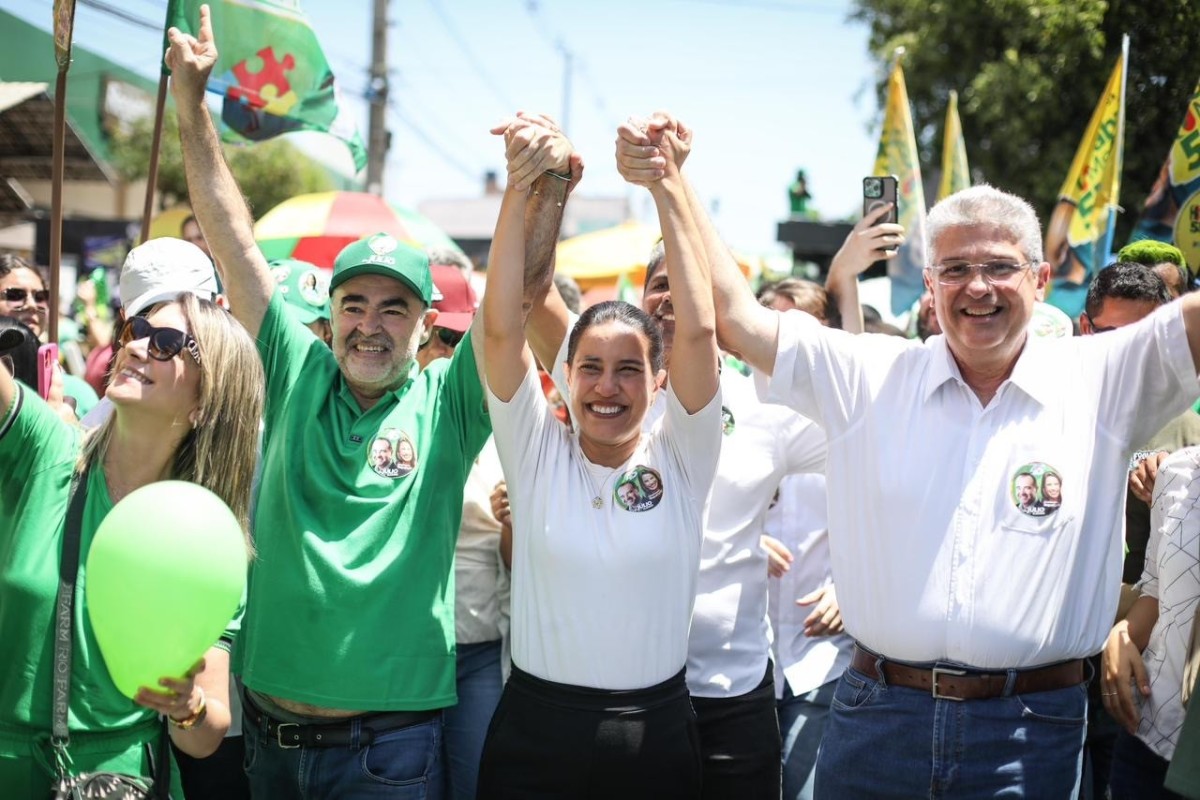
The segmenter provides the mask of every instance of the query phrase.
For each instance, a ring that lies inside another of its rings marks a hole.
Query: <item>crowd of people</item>
[[[155,239],[129,252],[111,311],[99,281],[81,280],[70,352],[39,394],[36,355],[52,300],[38,268],[8,256],[0,264],[0,612],[0,789],[5,797],[41,798],[81,773],[125,773],[177,798],[779,798],[1175,798],[1164,785],[1185,724],[1193,621],[1200,598],[1200,414],[1200,299],[1181,253],[1157,244],[1133,244],[1091,282],[1078,334],[1037,322],[1049,279],[1037,216],[1026,201],[983,185],[940,201],[928,214],[926,295],[912,313],[911,336],[885,326],[858,303],[857,276],[904,244],[905,230],[874,210],[853,228],[822,286],[792,278],[751,291],[687,176],[693,131],[666,112],[626,122],[616,132],[618,171],[651,195],[663,236],[649,258],[640,306],[613,300],[580,309],[578,289],[552,270],[561,219],[584,163],[552,118],[520,112],[493,129],[509,166],[480,303],[461,254],[419,249],[372,230],[340,253],[330,271],[296,260],[267,262],[254,241],[251,215],[225,161],[203,97],[217,47],[204,9],[197,38],[171,29],[168,57],[194,216],[175,239]],[[248,585],[242,608],[193,669],[126,698],[111,681],[87,616],[86,593],[60,590],[73,541],[85,557],[101,520],[130,491],[170,478],[208,487],[232,509],[245,531]],[[65,607],[74,657],[61,669],[53,646]],[[71,677],[65,711],[52,685],[63,668]]]

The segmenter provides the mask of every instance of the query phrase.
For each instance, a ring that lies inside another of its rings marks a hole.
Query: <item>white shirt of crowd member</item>
[[[1181,410],[1184,398],[1200,395],[1193,351],[1200,352],[1200,302],[1189,298],[1108,339],[1039,340],[1025,335],[1034,301],[1048,278],[1049,267],[1009,229],[977,219],[1008,219],[997,206],[995,190],[980,186],[930,218],[931,268],[925,273],[945,336],[931,338],[927,346],[892,338],[867,341],[822,329],[809,317],[768,313],[755,306],[739,276],[716,276],[722,337],[764,372],[766,399],[785,402],[820,421],[838,446],[830,450],[830,530],[835,532],[834,573],[860,575],[852,586],[839,585],[839,598],[847,628],[866,646],[891,658],[920,662],[948,659],[980,668],[1020,668],[1080,657],[1098,651],[1115,607],[1120,574],[1121,500],[1127,451]],[[1012,496],[1014,481],[1022,471],[1060,476],[1064,501],[1054,512],[1037,516],[1020,513]],[[996,564],[1021,580],[990,580]],[[1040,234],[1031,211],[1032,241]]]

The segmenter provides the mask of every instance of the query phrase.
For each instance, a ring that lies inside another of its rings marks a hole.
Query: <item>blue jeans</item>
[[[831,705],[831,712],[816,768],[816,797],[844,800],[857,798],[911,800],[918,798],[1042,798],[1056,800],[1073,797],[1078,787],[1087,704],[1085,684],[1038,693],[968,701],[934,699],[928,691],[888,686],[849,667],[838,682]]]
[[[501,641],[457,645],[457,705],[444,709],[444,752],[448,775],[448,796],[454,800],[475,800],[480,759],[489,724],[503,692],[503,676],[501,666]]]
[[[836,678],[798,697],[785,682],[784,696],[777,703],[780,730],[783,741],[783,800],[813,800],[815,767],[837,682]]]
[[[1121,729],[1114,745],[1110,778],[1111,800],[1182,800],[1181,796],[1164,788],[1164,782],[1170,763],[1151,750],[1142,740]]]
[[[441,747],[442,720],[439,716],[425,723],[377,734],[372,744],[355,748],[284,748],[248,719],[244,721],[245,766],[254,800],[357,800],[361,798],[387,798],[391,800],[442,800],[444,795]]]

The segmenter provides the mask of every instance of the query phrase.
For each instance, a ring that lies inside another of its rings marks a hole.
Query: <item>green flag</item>
[[[366,151],[355,126],[339,101],[332,72],[308,20],[300,10],[298,0],[209,0],[213,30],[220,54],[208,82],[208,91],[221,95],[225,139],[261,141],[290,131],[317,131],[330,133],[343,141],[350,150],[359,171],[366,166]],[[200,0],[169,0],[167,24],[193,35],[198,33]]]

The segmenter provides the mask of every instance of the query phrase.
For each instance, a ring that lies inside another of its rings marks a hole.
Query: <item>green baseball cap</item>
[[[379,233],[346,246],[339,254],[335,260],[330,288],[331,292],[340,284],[353,277],[365,274],[375,274],[399,280],[406,285],[429,307],[433,297],[433,284],[428,257],[425,251],[405,244],[386,233]]]
[[[294,259],[282,259],[269,262],[269,266],[284,300],[292,314],[303,324],[310,324],[320,319],[330,319],[329,295],[329,272],[307,262]]]

